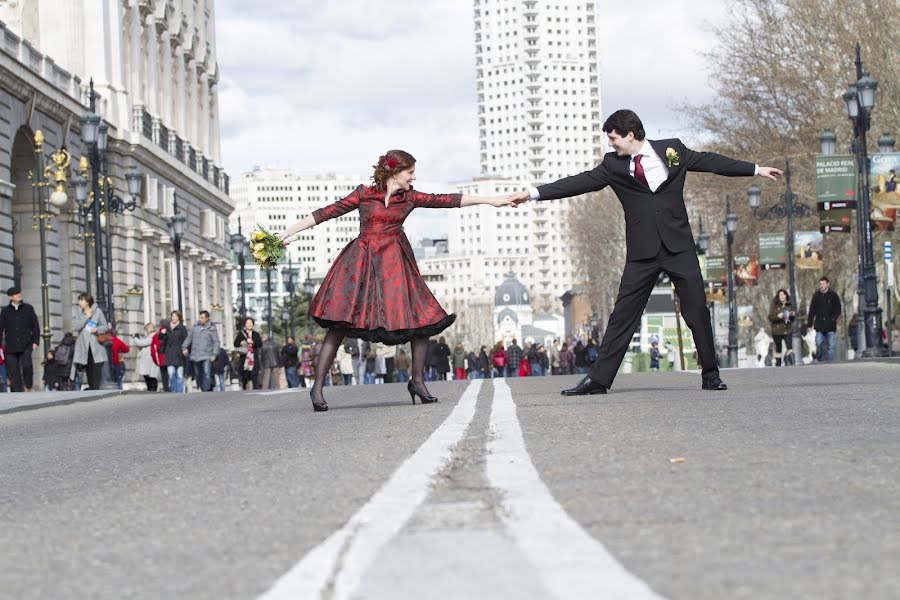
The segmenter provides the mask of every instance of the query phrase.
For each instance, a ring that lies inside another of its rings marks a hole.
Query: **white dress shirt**
[[[629,170],[630,174],[634,177],[635,168],[636,164],[634,159],[637,154],[642,156],[641,163],[646,178],[651,191],[656,191],[668,177],[668,168],[646,139],[645,139],[640,151],[636,154],[631,156],[629,162],[630,163]]]

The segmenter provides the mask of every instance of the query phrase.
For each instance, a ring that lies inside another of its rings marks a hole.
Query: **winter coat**
[[[227,351],[223,348],[219,347],[216,353],[216,360],[212,362],[212,370],[214,374],[224,375],[225,371],[229,364],[229,356]]]
[[[134,339],[133,344],[139,348],[137,363],[137,371],[140,376],[156,379],[160,379],[160,368],[153,362],[151,347],[153,344],[153,336],[148,336],[144,335]]]
[[[465,369],[466,354],[465,350],[461,348],[456,348],[458,349],[454,349],[452,356],[452,365],[454,370],[459,369]]]
[[[474,351],[473,351],[466,354],[467,366],[467,372],[480,371],[481,367],[479,360]]]
[[[121,355],[130,352],[130,347],[122,340],[113,334],[111,341],[111,350],[113,365],[119,365],[124,363]]]
[[[479,370],[483,373],[489,373],[491,368],[488,356],[485,351],[480,351],[478,357],[478,366]]]
[[[518,369],[520,364],[524,358],[524,353],[521,347],[514,343],[511,343],[506,350],[506,354],[507,366],[514,369]]]
[[[293,343],[288,343],[283,346],[281,350],[282,365],[286,368],[297,368],[299,352],[297,345]]]
[[[167,367],[172,366],[177,367],[185,365],[185,358],[183,354],[183,346],[188,334],[186,327],[181,322],[175,327],[171,329],[171,325],[165,329],[165,333],[159,333],[164,359],[164,363]]]
[[[278,344],[274,340],[270,339],[263,342],[261,351],[258,358],[260,361],[260,368],[264,369],[269,368],[276,368],[281,366],[281,350]]]
[[[73,330],[78,332],[75,347],[74,364],[87,365],[89,349],[95,363],[107,362],[107,355],[105,347],[97,341],[97,334],[108,333],[108,324],[102,310],[94,303],[90,317],[86,315],[79,309],[73,317]],[[95,322],[96,332],[90,332],[86,326],[89,320]]]
[[[400,371],[405,371],[409,370],[410,366],[410,359],[408,354],[404,352],[403,354],[397,353],[394,363],[395,370]]]
[[[559,367],[564,370],[569,369],[572,364],[574,358],[572,353],[567,347],[560,350],[559,353]]]
[[[812,327],[817,332],[832,332],[836,331],[837,325],[837,320],[841,313],[841,303],[838,295],[830,289],[823,293],[817,290],[813,295],[811,301],[807,321],[807,328]]]
[[[560,368],[560,350],[555,346],[557,345],[552,345],[549,350],[549,356],[550,366],[553,368]]]
[[[252,372],[255,376],[259,371],[261,367],[261,354],[262,342],[260,334],[254,330],[248,339],[245,330],[241,330],[236,336],[234,342],[235,349],[236,347],[240,355],[240,359],[238,367],[239,371],[243,372],[247,354],[247,346],[241,347],[242,342],[252,343],[254,354],[254,363]]]
[[[0,310],[0,339],[5,341],[5,352],[9,354],[24,352],[31,352],[34,344],[40,344],[40,326],[34,308],[29,304],[23,302],[16,308],[11,302]]]
[[[778,335],[790,335],[792,332],[793,323],[796,319],[795,311],[791,302],[782,303],[776,297],[771,306],[768,317],[771,324],[771,333],[773,336]],[[784,311],[788,310],[788,321],[784,320]]]
[[[450,364],[449,359],[452,353],[449,347],[446,343],[439,343],[435,345],[434,356],[435,360],[434,364],[439,374],[444,375],[449,371]]]
[[[190,330],[186,339],[182,344],[182,348],[190,351],[189,357],[191,361],[199,361],[208,360],[217,354],[220,347],[220,342],[218,332],[216,326],[209,320],[206,325],[195,324]]]
[[[572,351],[574,356],[574,367],[586,367],[587,363],[586,356],[587,350],[585,345],[583,345],[581,341],[578,341],[576,345]]]
[[[354,374],[351,354],[347,350],[346,345],[340,345],[336,354],[336,358],[339,364],[340,371],[342,375],[352,375]]]

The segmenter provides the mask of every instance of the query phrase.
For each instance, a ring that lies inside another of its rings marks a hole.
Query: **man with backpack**
[[[54,349],[54,364],[57,368],[58,378],[58,384],[57,389],[62,390],[67,390],[71,389],[70,382],[72,380],[71,373],[76,339],[72,332],[67,332],[58,346]]]

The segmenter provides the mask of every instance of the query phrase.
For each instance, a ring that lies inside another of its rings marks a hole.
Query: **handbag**
[[[107,343],[111,342],[113,336],[109,333],[101,333],[96,335],[96,339],[101,345],[105,345]]]

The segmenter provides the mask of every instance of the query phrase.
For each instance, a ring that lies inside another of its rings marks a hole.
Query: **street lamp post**
[[[795,314],[799,315],[799,302],[796,290],[794,252],[794,236],[793,217],[808,217],[814,214],[812,208],[800,202],[795,203],[795,199],[791,186],[791,174],[790,161],[786,160],[785,173],[785,191],[780,201],[764,212],[759,212],[761,193],[760,188],[754,184],[747,190],[748,201],[754,217],[758,220],[780,220],[786,217],[787,229],[786,249],[787,253],[787,264],[789,276],[789,292],[795,307]],[[791,345],[794,364],[798,364],[798,358],[801,354],[801,337],[798,319],[794,318],[792,329]]]
[[[733,368],[738,366],[737,325],[734,271],[733,266],[733,247],[734,237],[737,227],[738,216],[732,212],[730,205],[730,198],[726,198],[726,215],[724,221],[727,245],[727,260],[726,264],[729,310],[728,354],[729,366]]]
[[[861,228],[861,265],[863,296],[865,304],[863,311],[865,329],[866,347],[862,355],[866,357],[879,357],[888,354],[881,338],[882,312],[878,304],[877,281],[874,258],[870,210],[869,164],[866,137],[871,125],[871,111],[874,107],[877,82],[862,70],[860,43],[857,43],[855,64],[857,81],[849,86],[843,97],[848,117],[853,124],[854,140],[852,151],[856,155],[860,192],[857,212],[858,224]]]
[[[42,331],[44,358],[49,353],[52,334],[50,328],[50,310],[46,247],[46,230],[53,229],[50,220],[54,216],[47,203],[60,208],[66,204],[68,199],[64,187],[71,156],[65,148],[61,148],[51,155],[52,164],[45,165],[43,134],[39,129],[34,136],[35,170],[31,175],[32,183],[33,228],[39,232],[41,275]],[[48,197],[45,190],[52,185],[55,189]]]
[[[231,235],[230,242],[231,248],[237,258],[239,266],[240,292],[240,314],[239,319],[244,320],[247,314],[246,301],[245,270],[246,246],[246,241],[242,234],[241,227],[241,220],[238,216],[238,232]],[[241,322],[239,329],[244,325]]]
[[[105,152],[100,164],[102,164],[102,183],[105,220],[101,217],[105,229],[106,241],[107,279],[109,305],[110,313],[107,318],[114,330],[117,326],[116,319],[115,299],[113,284],[111,218],[113,214],[122,214],[126,211],[131,212],[137,207],[137,199],[141,192],[142,180],[141,174],[133,169],[125,174],[127,189],[131,199],[127,201],[114,193],[108,171],[108,163]]]
[[[173,192],[173,214],[168,223],[169,233],[173,243],[175,254],[177,295],[178,309],[183,315],[182,285],[181,276],[181,240],[185,232],[186,220],[186,215],[178,211],[177,199],[177,195]]]
[[[96,108],[95,104],[96,98],[93,88],[93,82],[91,79],[89,89],[89,111],[80,118],[82,129],[82,138],[88,149],[88,156],[91,169],[91,191],[92,199],[91,208],[93,220],[94,263],[97,296],[96,302],[107,317],[109,310],[106,299],[106,288],[104,270],[102,235],[100,216],[100,201],[101,195],[100,184],[101,162],[101,152],[105,151],[107,140],[105,131],[101,134],[101,118],[95,112]]]
[[[295,337],[294,316],[294,302],[295,284],[294,279],[295,275],[292,267],[292,263],[289,256],[287,270],[283,270],[282,274],[284,281],[285,288],[288,294],[288,304],[289,316],[290,336]]]
[[[266,280],[267,302],[267,313],[266,318],[269,338],[271,339],[273,335],[273,323],[274,317],[272,309],[272,304],[271,275],[272,269],[267,267],[266,272]]]
[[[313,296],[315,285],[311,278],[311,269],[310,265],[307,265],[307,277],[303,284],[303,288],[306,295],[308,308],[307,312],[308,330],[309,337],[312,337],[313,329],[312,322],[312,318],[309,313],[309,309]]]

